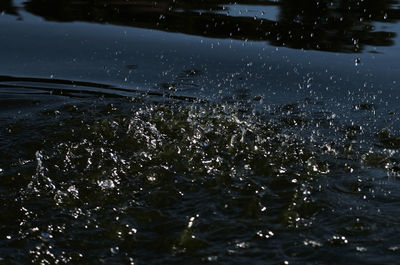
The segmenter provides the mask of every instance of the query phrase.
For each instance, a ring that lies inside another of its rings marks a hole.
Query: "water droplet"
[[[211,262],[219,260],[218,259],[218,257],[216,256],[208,256],[207,259],[207,261]]]
[[[53,238],[53,235],[49,233],[44,233],[46,232],[40,234],[42,235],[40,236],[41,240],[46,241],[47,241]]]
[[[115,188],[115,185],[113,180],[108,179],[106,180],[98,181],[98,186],[102,188],[103,189],[111,189]]]
[[[73,186],[68,187],[67,191],[73,195],[73,197],[78,198],[79,192],[76,188],[75,185],[71,185]]]
[[[322,245],[320,242],[312,240],[306,240],[302,243],[306,246],[317,247],[321,247]]]
[[[400,246],[394,246],[387,248],[391,251],[395,252],[400,250]]]
[[[148,181],[150,182],[154,182],[158,179],[154,176],[152,175],[148,175],[150,176],[147,176]]]
[[[244,249],[249,247],[249,243],[245,242],[240,242],[235,244],[236,248],[240,248]]]
[[[367,250],[367,248],[363,247],[361,247],[357,246],[356,249],[358,252],[366,252]]]
[[[348,243],[348,241],[345,236],[340,236],[336,235],[334,236],[329,240],[330,242],[331,243],[335,245],[343,245]]]
[[[110,252],[114,255],[118,254],[119,252],[119,247],[117,246],[113,248],[110,248]]]

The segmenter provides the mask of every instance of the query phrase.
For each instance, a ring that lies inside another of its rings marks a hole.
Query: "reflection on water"
[[[3,0],[5,1],[0,1],[0,14],[5,13],[15,15],[17,15],[17,11],[15,7],[13,5],[12,0]]]
[[[363,1],[309,1],[305,2],[293,0],[269,1],[260,2],[255,0],[239,1],[234,4],[226,0],[212,1],[182,1],[164,0],[155,2],[147,1],[66,1],[32,0],[25,3],[26,10],[47,20],[58,21],[84,21],[137,27],[189,34],[215,38],[228,38],[244,40],[267,41],[272,45],[303,49],[343,52],[361,52],[366,45],[375,46],[389,46],[394,44],[393,40],[395,33],[382,29],[376,30],[375,22],[391,23],[400,20],[400,10],[396,1],[391,0],[373,1],[369,0]],[[3,11],[12,14],[16,13],[9,0],[1,7]]]

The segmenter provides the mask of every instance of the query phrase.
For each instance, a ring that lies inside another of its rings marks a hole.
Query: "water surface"
[[[0,9],[0,264],[184,264],[191,263],[240,264],[325,264],[336,263],[395,264],[400,251],[399,230],[399,184],[400,164],[399,79],[400,73],[398,40],[400,12],[398,1],[310,1],[306,4],[295,1],[130,1],[1,1]]]

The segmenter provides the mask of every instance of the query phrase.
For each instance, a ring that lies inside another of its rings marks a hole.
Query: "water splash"
[[[4,168],[2,179],[13,190],[7,198],[1,192],[2,200],[13,206],[1,220],[7,224],[10,240],[19,244],[28,243],[24,251],[29,254],[13,257],[23,262],[88,262],[94,259],[106,262],[127,262],[149,260],[179,263],[189,256],[202,261],[210,260],[222,262],[232,256],[268,258],[276,262],[287,260],[285,256],[302,255],[303,260],[324,259],[326,253],[335,253],[340,246],[344,256],[353,257],[354,253],[369,253],[378,249],[388,249],[396,244],[396,226],[387,227],[387,223],[395,224],[398,220],[380,202],[396,204],[396,197],[392,194],[399,187],[386,176],[397,178],[399,161],[397,134],[395,130],[364,126],[361,119],[357,123],[339,119],[337,114],[309,101],[273,107],[261,113],[239,105],[215,104],[161,103],[102,99],[79,105],[67,105],[54,111],[45,111],[34,118],[42,122],[23,121],[19,130],[8,136],[17,140],[27,127],[33,126],[40,137],[25,138],[20,144],[34,147],[41,151],[27,152]],[[366,239],[370,240],[371,231],[380,237],[390,238],[390,244],[376,245],[366,243]],[[354,113],[370,110],[360,106]],[[284,256],[265,253],[280,253],[283,248]],[[70,246],[79,245],[79,250]]]

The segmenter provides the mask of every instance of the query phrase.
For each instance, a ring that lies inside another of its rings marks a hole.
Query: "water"
[[[301,4],[296,1],[241,1],[235,4],[225,1],[182,2],[178,1],[139,2],[101,1],[103,2],[1,1],[0,6],[0,230],[0,264],[195,264],[329,264],[334,263],[396,264],[400,250],[399,229],[400,124],[399,119],[399,58],[398,39],[399,1],[361,1],[350,4],[322,1]]]

